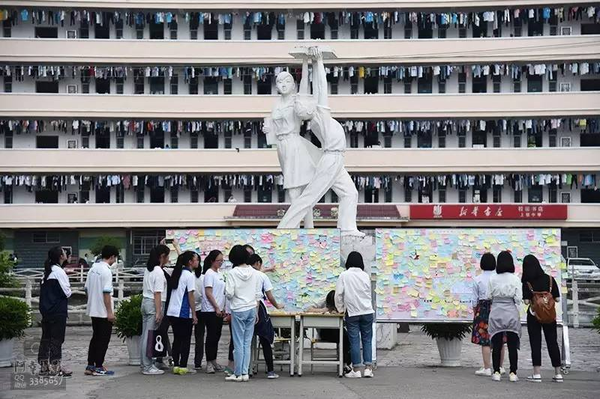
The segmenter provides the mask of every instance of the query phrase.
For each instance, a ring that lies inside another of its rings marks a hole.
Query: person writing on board
[[[347,313],[345,319],[350,342],[351,358],[353,370],[344,375],[348,378],[362,378],[359,367],[363,364],[361,360],[361,340],[364,364],[364,377],[373,378],[372,359],[372,327],[374,319],[374,311],[372,305],[370,276],[365,272],[363,259],[360,253],[353,251],[349,255],[346,261],[346,270],[340,274],[337,282],[335,294],[335,307],[341,312]]]
[[[521,304],[522,292],[520,279],[514,274],[515,270],[514,261],[510,252],[504,251],[498,255],[497,261],[496,274],[490,277],[487,296],[492,302],[489,318],[488,329],[492,344],[492,356],[494,372],[492,376],[493,381],[501,381],[500,360],[505,334],[507,341],[510,364],[510,371],[509,380],[517,383],[518,351],[520,343],[521,327],[519,308]]]
[[[491,308],[491,302],[488,298],[488,290],[490,278],[495,274],[496,264],[496,260],[493,254],[489,253],[484,253],[480,261],[480,267],[482,271],[474,280],[472,302],[474,317],[472,331],[472,343],[476,344],[481,346],[483,361],[483,367],[474,373],[479,376],[492,376],[491,361],[491,342],[488,330],[489,315]],[[504,349],[501,355],[500,365],[503,363]],[[502,366],[499,371],[504,375],[504,370]]]
[[[560,300],[559,289],[555,279],[544,272],[538,259],[532,255],[526,255],[523,261],[522,289],[524,302],[529,306],[527,312],[527,329],[532,353],[533,375],[527,377],[528,382],[541,382],[541,334],[543,330],[552,365],[555,369],[554,382],[562,383],[561,362],[560,350],[557,341],[557,327],[555,306]]]
[[[331,290],[325,298],[315,304],[316,306],[306,309],[306,313],[317,313],[321,314],[332,313],[339,313],[335,305],[335,290]],[[344,374],[351,373],[352,369],[350,366],[351,361],[350,348],[350,344],[347,331],[344,327],[343,336],[343,350]],[[320,328],[322,329],[317,329],[319,340],[323,342],[334,343],[339,343],[339,331],[335,329]]]

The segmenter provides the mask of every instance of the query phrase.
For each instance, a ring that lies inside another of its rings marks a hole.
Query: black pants
[[[194,363],[195,367],[201,367],[204,354],[204,348],[205,326],[205,320],[203,315],[200,311],[196,311],[198,322],[194,327],[195,345],[195,352]]]
[[[518,368],[518,359],[519,337],[515,332],[506,332],[504,333],[497,333],[492,338],[492,357],[494,372],[499,372],[501,364],[500,363],[502,349],[504,341],[503,337],[506,333],[510,365],[510,372],[516,373]]]
[[[206,358],[208,362],[214,361],[217,359],[218,345],[221,337],[223,324],[223,318],[217,316],[216,312],[202,312],[202,317],[204,321],[206,328]]]
[[[234,350],[234,346],[232,336],[233,336],[232,331],[232,322],[230,319],[229,325],[230,337],[231,335],[229,346],[228,360],[231,362],[234,362],[234,358],[233,354]]]
[[[319,334],[320,340],[324,342],[335,343],[339,343],[339,330],[335,329],[319,329]],[[346,329],[344,329],[343,334],[343,347],[344,351],[343,356],[343,360],[345,365],[351,365],[350,344],[348,336]]]
[[[106,318],[91,317],[92,321],[93,334],[89,344],[88,355],[88,366],[103,367],[106,353],[111,337],[113,324]]]
[[[193,320],[191,319],[175,317],[170,317],[170,321],[173,329],[174,340],[172,346],[172,353],[174,366],[179,367],[187,367],[191,343],[191,339],[193,324]]]
[[[532,354],[532,358],[533,366],[542,366],[541,355],[541,347],[542,343],[541,338],[541,332],[543,330],[549,354],[553,367],[561,367],[561,358],[557,338],[557,323],[555,322],[548,324],[541,324],[535,316],[531,315],[528,310],[527,315],[527,327]]]
[[[38,363],[47,363],[54,364],[62,359],[62,346],[65,337],[67,316],[62,316],[60,317],[54,317],[50,319],[42,319],[42,335],[39,348],[38,357]]]
[[[267,372],[274,372],[273,353],[271,345],[271,344],[266,338],[259,336],[258,337],[259,341],[262,348],[265,361],[267,368]]]

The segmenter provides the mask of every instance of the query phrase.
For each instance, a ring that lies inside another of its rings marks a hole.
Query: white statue
[[[343,235],[357,236],[361,237],[365,235],[358,231],[356,223],[358,196],[358,192],[350,176],[344,166],[344,155],[346,148],[346,141],[344,129],[339,122],[332,118],[328,102],[327,84],[322,52],[318,47],[309,47],[308,54],[312,60],[313,72],[312,86],[313,90],[313,96],[308,95],[308,90],[303,92],[303,87],[295,100],[293,113],[303,120],[310,120],[311,130],[320,141],[322,154],[315,167],[314,174],[302,191],[301,195],[293,199],[290,207],[279,224],[278,228],[299,228],[301,220],[331,188],[337,194],[340,203],[338,221],[337,225]],[[304,60],[303,67],[303,76],[307,76],[308,62]]]
[[[270,118],[265,118],[263,129],[267,137],[267,144],[276,144],[278,156],[284,179],[284,187],[288,192],[292,203],[297,199],[313,177],[315,172],[315,166],[321,156],[320,150],[309,141],[300,136],[300,131],[302,124],[302,120],[295,111],[295,105],[299,96],[296,92],[296,84],[291,74],[287,72],[280,72],[276,79],[276,86],[281,95],[274,107]],[[308,91],[308,59],[305,58],[300,87],[300,95],[306,95]],[[312,206],[303,213],[304,228],[314,228]]]

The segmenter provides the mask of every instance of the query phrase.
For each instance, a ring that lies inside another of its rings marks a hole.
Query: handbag
[[[148,334],[148,340],[146,348],[146,356],[149,358],[155,358],[166,357],[169,352],[169,340],[166,331],[156,330],[150,330]]]

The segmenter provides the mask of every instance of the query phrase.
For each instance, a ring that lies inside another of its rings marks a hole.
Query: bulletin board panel
[[[203,261],[211,250],[218,249],[223,253],[226,261],[223,267],[225,274],[231,267],[227,257],[230,250],[236,244],[250,244],[262,259],[264,268],[276,267],[268,275],[274,287],[274,295],[277,300],[285,305],[284,311],[295,312],[301,311],[323,299],[329,291],[335,289],[338,276],[344,270],[340,266],[340,231],[335,229],[184,229],[182,230],[167,230],[167,238],[173,238],[179,245],[182,251],[189,250],[197,252]],[[175,259],[171,258],[173,265]]]
[[[479,264],[482,254],[489,251],[495,255],[504,250],[510,250],[515,260],[516,273],[520,278],[523,258],[529,254],[535,255],[546,272],[554,277],[565,293],[561,277],[563,265],[561,260],[560,229],[424,229],[376,229],[376,272],[377,320],[383,322],[458,322],[473,321],[471,302],[474,279],[481,271]],[[559,304],[556,308],[558,320],[562,320],[562,308]],[[526,315],[524,306],[520,314],[524,320]]]

